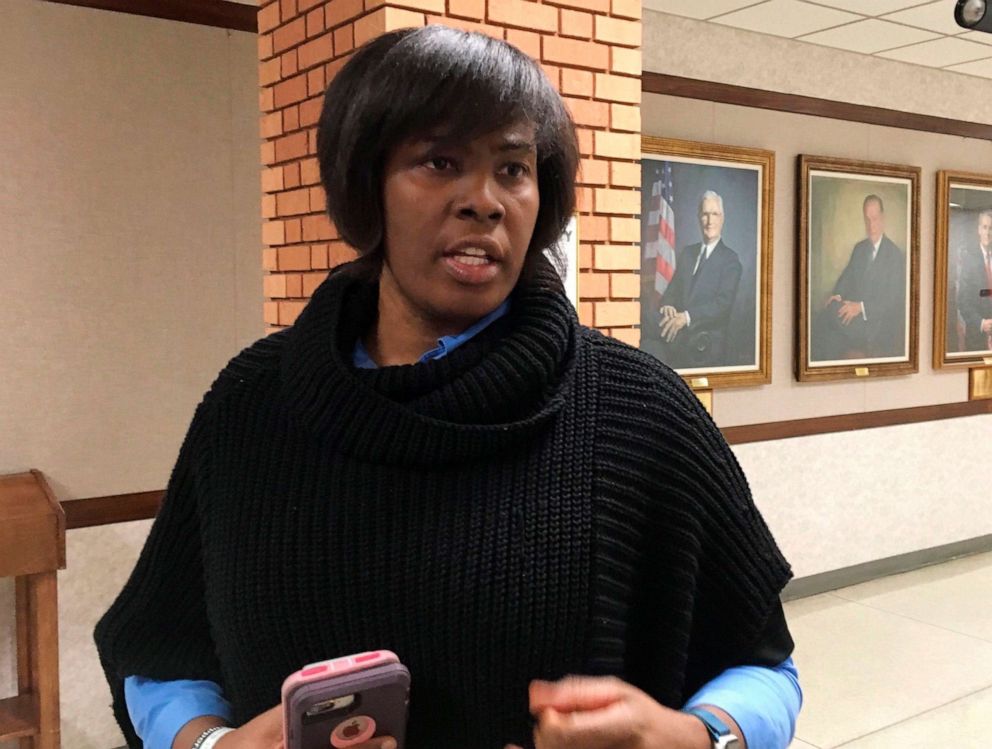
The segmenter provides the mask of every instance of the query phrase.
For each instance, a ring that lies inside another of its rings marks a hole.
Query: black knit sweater
[[[753,661],[790,571],[753,504],[744,477],[718,430],[678,377],[654,358],[579,325],[548,265],[517,286],[510,313],[446,358],[416,365],[356,371],[350,359],[356,339],[375,321],[376,289],[345,268],[325,281],[292,328],[261,340],[231,360],[198,406],[153,528],[130,580],[96,628],[97,647],[114,695],[115,712],[131,747],[141,747],[123,704],[123,677],[136,674],[155,679],[210,679],[221,684],[239,725],[278,702],[282,679],[306,663],[366,649],[391,648],[412,671],[409,749],[500,749],[508,742],[529,745],[528,682],[572,673],[617,674],[676,709],[700,686],[729,666]]]

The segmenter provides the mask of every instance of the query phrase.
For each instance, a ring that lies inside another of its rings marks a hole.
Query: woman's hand
[[[279,705],[261,714],[240,728],[224,735],[216,744],[216,749],[285,749],[283,739],[283,707]],[[367,742],[351,747],[351,749],[396,749],[396,740],[387,736],[375,738]]]
[[[241,727],[221,737],[216,745],[216,749],[280,749],[283,745],[283,709],[281,705],[277,705],[256,717]]]
[[[697,718],[663,706],[642,691],[615,677],[569,677],[555,683],[536,681],[530,685],[530,709],[539,720],[534,736],[537,749],[673,749],[710,749],[711,742],[704,726]]]

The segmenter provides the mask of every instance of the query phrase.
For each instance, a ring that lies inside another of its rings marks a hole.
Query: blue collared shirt
[[[442,358],[471,339],[495,321],[509,312],[509,300],[506,300],[493,311],[459,334],[441,337],[437,341],[437,346],[423,354],[418,361],[423,362]],[[373,369],[379,367],[372,359],[359,338],[356,343],[353,355],[353,363],[356,368]]]
[[[802,695],[794,662],[791,657],[776,667],[742,666],[729,669],[705,685],[686,703],[685,707],[708,705],[718,707],[733,717],[743,733],[749,749],[786,749],[794,736],[796,722],[802,703]],[[159,682],[136,675],[125,678],[125,699],[131,720],[146,749],[171,749],[175,737],[184,725],[197,717],[211,715],[230,723],[233,713],[219,685],[210,681],[182,680]],[[509,311],[509,300],[462,333],[438,339],[438,345],[420,357],[421,362],[442,358],[469,340]],[[359,339],[352,354],[355,368],[378,368]]]

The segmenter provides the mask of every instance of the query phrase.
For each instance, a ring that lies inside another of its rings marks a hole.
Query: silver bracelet
[[[222,737],[228,733],[233,732],[233,728],[221,726],[215,726],[207,729],[197,737],[190,749],[212,749]]]

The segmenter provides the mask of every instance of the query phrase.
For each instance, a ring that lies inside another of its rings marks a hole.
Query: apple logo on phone
[[[342,736],[347,739],[354,739],[361,731],[361,726],[357,721],[349,722],[342,731]]]
[[[337,749],[345,749],[366,742],[374,736],[376,728],[375,721],[369,716],[359,715],[348,719],[337,725],[331,735],[330,744]]]

